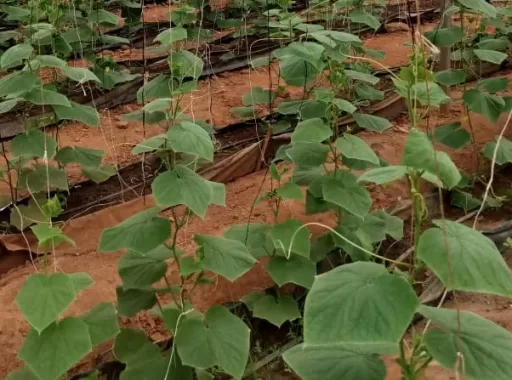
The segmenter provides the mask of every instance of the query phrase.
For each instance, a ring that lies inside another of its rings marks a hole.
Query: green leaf
[[[60,149],[55,157],[55,160],[59,161],[61,164],[66,165],[70,163],[78,163],[83,166],[92,167],[96,167],[100,166],[103,157],[105,153],[103,150],[99,150],[80,147],[72,147],[68,146]]]
[[[364,73],[359,71],[347,69],[343,71],[346,76],[354,80],[358,80],[359,81],[368,83],[372,85],[376,85],[379,81],[380,79],[377,77],[373,75]]]
[[[99,115],[95,108],[84,105],[70,101],[70,106],[53,105],[53,109],[56,115],[59,120],[75,120],[83,123],[89,126],[94,127],[98,126],[100,122]]]
[[[101,183],[105,181],[111,177],[116,174],[117,170],[116,170],[115,166],[109,165],[103,165],[98,167],[94,167],[82,166],[82,172],[84,176],[85,176],[97,184]]]
[[[167,140],[167,134],[161,134],[159,135],[153,136],[136,145],[132,150],[132,155],[135,155],[143,153],[148,153],[157,150],[163,146]]]
[[[41,81],[33,73],[29,72],[20,71],[12,74],[7,75],[4,77],[0,78],[0,97],[8,96],[12,98],[20,96],[41,85]]]
[[[506,50],[510,44],[510,41],[506,38],[500,38],[496,39],[492,38],[486,38],[478,42],[475,46],[481,49],[492,50]]]
[[[20,232],[32,225],[36,223],[49,223],[49,218],[44,212],[42,205],[46,202],[46,198],[44,195],[40,196],[37,194],[35,194],[34,198],[31,197],[27,205],[21,204],[11,210],[10,220],[10,224],[16,227]],[[9,199],[10,202],[10,196]]]
[[[292,143],[304,142],[307,143],[320,143],[326,140],[332,136],[332,130],[322,119],[318,118],[313,118],[298,123],[297,126],[292,134],[291,139]]]
[[[376,210],[369,216],[383,220],[385,225],[384,229],[382,232],[390,236],[397,241],[403,238],[403,232],[404,224],[403,220],[395,216],[391,215],[386,212],[382,210]]]
[[[435,128],[433,134],[434,142],[442,144],[450,148],[455,149],[460,149],[471,141],[471,136],[467,130],[462,127],[460,122],[453,123],[441,126]]]
[[[421,306],[419,312],[432,321],[434,326],[428,330],[425,336],[425,344],[429,352],[435,360],[445,367],[459,371],[466,379],[509,379],[512,375],[512,364],[508,358],[508,353],[512,348],[512,334],[505,329],[471,312]],[[465,360],[462,366],[460,362],[459,354]]]
[[[18,65],[21,65],[23,60],[27,60],[30,57],[34,50],[32,46],[26,43],[21,43],[23,44],[18,44],[11,47],[4,52],[0,57],[0,67],[4,70],[14,67]]]
[[[197,79],[202,75],[204,67],[204,63],[202,59],[191,52],[186,50],[181,51],[176,53],[172,53],[168,59],[168,63],[172,62],[173,74],[175,77],[180,78],[190,77],[196,79]]]
[[[299,186],[291,182],[288,182],[276,190],[276,194],[283,199],[295,199],[300,200],[304,199],[304,195],[301,190]]]
[[[49,135],[47,135],[38,129],[31,129],[23,134],[18,135],[12,140],[11,147],[11,153],[15,156],[26,156],[32,158],[42,158],[44,157],[49,160],[55,155],[57,145],[57,141]]]
[[[203,256],[201,262],[204,267],[226,278],[231,281],[233,281],[251,269],[256,260],[250,253],[244,244],[236,240],[228,239],[224,237],[203,235],[196,234],[194,238]]]
[[[425,262],[439,278],[448,289],[512,296],[512,273],[493,242],[479,232],[456,222],[438,220],[433,223],[440,228],[430,228],[421,235],[417,249],[418,258]]]
[[[354,113],[353,116],[357,124],[361,128],[366,129],[374,131],[381,132],[391,127],[391,123],[388,120],[381,117],[367,114]]]
[[[403,165],[421,170],[425,170],[431,174],[439,177],[444,185],[449,189],[454,187],[459,183],[461,176],[457,168],[450,158],[445,152],[435,151],[431,142],[425,133],[414,129],[409,132],[404,153],[402,160]]]
[[[274,53],[279,60],[280,70],[280,74],[286,83],[291,86],[302,86],[314,80],[319,73],[323,70],[324,65],[321,57],[324,50],[323,46],[310,42],[292,42],[292,43]]]
[[[73,285],[75,292],[76,293],[77,293],[88,288],[94,284],[94,280],[91,278],[89,274],[82,272],[74,272],[76,273],[72,273],[68,274],[69,277]]]
[[[166,218],[159,217],[160,209],[155,207],[138,213],[126,219],[115,227],[106,228],[102,233],[99,244],[99,251],[104,252],[108,252],[117,251],[124,248],[130,249],[142,253],[146,253],[159,246],[171,237],[171,222]]]
[[[508,78],[504,77],[500,77],[502,78],[490,78],[478,81],[477,84],[477,88],[480,90],[486,91],[492,94],[493,94],[500,91],[504,91],[508,89],[509,85],[509,83]]]
[[[349,13],[349,17],[351,21],[357,23],[361,23],[369,26],[375,30],[379,29],[381,23],[376,17],[369,13],[364,11],[357,10],[353,10]]]
[[[187,317],[180,325],[175,339],[178,352],[184,364],[190,366],[202,369],[210,368],[216,365],[236,379],[242,378],[248,358],[250,329],[239,318],[230,313],[228,309],[222,306],[214,306],[208,310],[205,316],[205,324],[199,319]]]
[[[27,101],[32,103],[36,105],[47,105],[56,106],[71,107],[71,104],[67,97],[57,92],[49,90],[43,89],[34,89],[22,96]]]
[[[463,99],[470,111],[482,114],[495,124],[500,116],[502,112],[505,105],[503,98],[473,89],[469,89],[463,94]]]
[[[390,183],[400,179],[404,177],[408,169],[404,166],[388,166],[379,168],[371,169],[364,173],[358,178],[358,183],[363,181],[375,183],[379,185]]]
[[[34,274],[28,277],[23,286],[17,295],[15,301],[25,318],[35,330],[39,333],[56,320],[61,313],[75,300],[75,290],[73,284],[67,275],[60,273],[55,273],[50,275],[40,274]]]
[[[426,106],[438,106],[450,102],[450,97],[446,95],[439,85],[434,82],[425,82],[421,81],[414,84],[411,88],[411,94],[412,98],[417,100],[421,105]]]
[[[372,204],[372,199],[365,187],[356,182],[357,178],[352,173],[345,171],[339,171],[337,177],[327,178],[322,185],[322,192],[324,200],[340,207],[348,212],[361,218],[363,218],[367,215]]]
[[[504,53],[493,50],[479,49],[473,49],[473,53],[481,60],[487,62],[494,63],[492,64],[500,65],[501,63],[507,59],[508,55]]]
[[[355,86],[355,91],[359,99],[366,100],[383,100],[384,98],[384,92],[380,91],[375,88],[364,83],[360,83]]]
[[[436,81],[442,85],[447,86],[451,86],[461,84],[466,82],[466,77],[467,77],[466,73],[462,70],[449,69],[442,71],[436,72],[435,75]]]
[[[481,205],[481,201],[475,198],[469,193],[461,191],[455,191],[451,193],[450,204],[454,206],[459,207],[467,212],[477,208]]]
[[[188,153],[205,159],[209,161],[213,161],[214,147],[210,135],[200,126],[190,121],[183,121],[172,127],[167,134],[170,147],[176,152]]]
[[[113,304],[107,303],[100,303],[79,318],[87,324],[88,329],[92,344],[94,346],[114,338],[119,332],[119,327],[117,317],[117,312]]]
[[[182,204],[190,208],[192,212],[204,219],[208,205],[212,203],[213,197],[213,191],[211,185],[207,181],[190,169],[182,165],[177,165],[173,171],[168,171],[160,175],[152,182],[153,195],[157,204],[163,206],[174,206]]]
[[[319,143],[299,142],[295,142],[290,148],[286,150],[286,154],[291,160],[295,165],[303,167],[312,167],[321,165],[326,162],[329,151],[329,147],[324,144]]]
[[[351,114],[357,110],[357,109],[353,104],[348,101],[339,98],[335,98],[332,102],[336,107],[339,111],[343,111],[349,114]]]
[[[316,266],[314,262],[307,258],[297,255],[291,255],[289,259],[279,256],[274,256],[269,262],[267,268],[268,273],[274,282],[279,286],[289,283],[294,283],[308,289],[312,286],[316,272]]]
[[[153,289],[125,289],[119,285],[116,289],[118,304],[117,308],[119,315],[129,317],[135,316],[138,312],[151,309],[157,302],[157,298]]]
[[[306,299],[304,319],[304,342],[308,345],[323,345],[356,342],[371,343],[375,342],[388,343],[398,343],[402,338],[410,322],[419,303],[418,299],[412,287],[403,277],[389,273],[385,267],[379,264],[367,262],[358,262],[338,267],[317,277]],[[331,321],[337,321],[334,325]]]
[[[253,306],[253,316],[257,318],[264,319],[279,328],[287,321],[292,321],[301,317],[296,301],[290,296],[281,295],[277,298],[271,295],[264,295],[255,302]]]
[[[346,133],[341,137],[336,140],[336,148],[340,151],[343,156],[347,158],[360,160],[372,163],[378,165],[380,161],[376,154],[373,151],[366,143],[365,141],[351,134]]]
[[[425,37],[429,39],[434,45],[441,47],[449,47],[454,45],[462,40],[464,36],[464,32],[460,26],[454,26],[446,28],[436,28],[433,30],[425,33]]]
[[[310,232],[308,228],[303,226],[301,222],[295,219],[289,219],[284,222],[276,224],[271,228],[270,235],[274,243],[274,247],[288,257],[290,253],[294,253],[304,257],[309,258],[310,250],[310,243],[309,236]]]
[[[269,225],[262,223],[249,223],[251,224],[234,225],[225,232],[224,235],[227,239],[236,240],[244,244],[248,249],[252,256],[256,258],[269,256],[272,253],[273,245],[268,235],[270,229]]]
[[[36,330],[32,329],[27,336],[21,349],[18,355],[30,368],[40,380],[54,380],[58,378],[62,375],[70,368],[77,363],[91,351],[92,347],[87,326],[84,322],[77,318],[73,318],[69,317],[64,319],[57,324],[53,323],[47,328],[39,334]]]
[[[101,80],[92,72],[86,68],[72,67],[68,66],[63,69],[63,72],[68,78],[81,84],[89,81],[93,81],[102,84]]]
[[[30,228],[38,240],[38,245],[44,249],[52,249],[62,243],[66,242],[74,246],[75,244],[72,240],[65,235],[60,228],[44,224],[38,224]]]
[[[24,368],[20,368],[16,370],[9,373],[6,379],[7,380],[40,380],[29,368],[25,367]]]
[[[6,113],[12,110],[18,103],[22,99],[19,99],[15,98],[17,99],[12,99],[1,102],[0,103],[0,114]]]
[[[153,258],[133,251],[129,251],[120,258],[117,263],[117,269],[120,277],[123,282],[123,289],[136,288],[143,288],[149,286],[158,281],[165,275],[167,268],[165,261]]]
[[[253,106],[259,104],[271,104],[275,98],[276,94],[270,90],[265,90],[260,87],[253,87],[248,93],[244,94],[242,98],[242,102],[244,106]]]
[[[146,102],[153,99],[162,98],[170,98],[172,95],[174,89],[177,85],[172,79],[167,76],[161,74],[151,80],[137,91],[137,101],[142,103],[143,98]]]
[[[470,10],[477,12],[490,17],[490,18],[494,18],[498,15],[497,14],[496,8],[489,3],[488,3],[484,0],[458,0],[458,4],[459,3]]]
[[[49,187],[52,188],[56,188],[67,191],[68,189],[67,175],[65,171],[61,169],[58,169],[52,166],[40,165],[34,165],[33,169],[23,169],[18,180],[18,187],[24,189],[28,188],[33,192],[38,192],[47,191]]]
[[[154,40],[154,42],[159,42],[164,45],[170,45],[175,42],[182,41],[187,39],[187,30],[182,27],[175,27],[167,29],[159,34],[157,36]]]
[[[300,344],[284,352],[283,357],[286,363],[304,380],[316,380],[320,379],[325,380],[358,380],[362,379],[367,380],[384,380],[386,377],[386,367],[380,357],[375,354],[375,350],[360,348],[358,344],[355,348],[336,345],[326,346],[313,346],[305,344]]]
[[[512,142],[504,138],[502,138],[496,154],[496,158],[495,162],[499,165],[504,165],[504,164],[512,162]],[[497,146],[497,141],[492,141],[494,142],[489,142],[485,144],[483,151],[484,156],[490,160],[492,160],[495,151]],[[497,140],[497,136],[495,139]]]
[[[90,13],[87,20],[94,24],[115,26],[120,22],[119,17],[115,14],[107,11],[103,9],[95,9]]]

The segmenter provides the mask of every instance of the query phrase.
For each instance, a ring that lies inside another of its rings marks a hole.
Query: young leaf
[[[456,222],[439,220],[434,222],[438,228],[430,228],[421,235],[417,249],[418,258],[425,262],[439,278],[448,289],[512,296],[512,273],[493,242],[479,232],[475,230]]]
[[[160,209],[155,207],[138,213],[126,219],[115,227],[106,228],[103,232],[101,236],[98,248],[100,252],[108,252],[117,251],[124,248],[130,249],[142,253],[146,253],[157,247],[171,237],[171,224],[169,220],[165,218],[159,217]]]
[[[461,375],[470,379],[508,379],[512,377],[512,365],[507,354],[512,348],[512,334],[503,328],[471,312],[451,310],[440,308],[421,306],[419,312],[432,321],[434,326],[428,330],[425,336],[425,345],[434,359],[445,367],[459,371]],[[458,365],[460,354],[464,359],[464,366]]]
[[[500,142],[496,155],[496,160],[495,162],[499,165],[503,165],[512,162],[512,142],[504,138]],[[483,151],[484,156],[490,160],[492,160],[495,151],[497,147],[497,141],[493,141],[485,144]]]
[[[350,134],[346,133],[341,137],[336,140],[336,148],[340,151],[343,156],[347,158],[360,160],[370,162],[378,165],[380,161],[378,157],[368,145],[362,139]]]
[[[279,286],[289,283],[294,283],[308,289],[312,286],[316,272],[316,265],[312,260],[298,255],[291,255],[289,259],[279,256],[275,256],[268,262],[267,270],[273,281]]]
[[[332,136],[332,130],[322,119],[318,118],[313,118],[298,123],[297,126],[292,134],[291,139],[292,143],[304,142],[309,143],[320,143],[326,140]]]
[[[354,113],[353,115],[357,125],[361,128],[379,132],[382,132],[387,129],[391,127],[391,123],[388,120],[381,117],[367,114]]]
[[[230,313],[228,309],[222,306],[214,306],[208,310],[205,316],[205,322],[207,326],[199,319],[187,316],[179,326],[175,341],[178,352],[184,364],[190,366],[202,369],[210,368],[216,365],[235,378],[241,378],[243,374],[248,359],[250,330],[238,317]]]
[[[190,121],[183,121],[172,127],[167,134],[167,138],[170,146],[175,152],[179,152],[191,154],[205,159],[209,161],[213,161],[213,156],[214,150],[212,141],[210,135],[200,126]]]
[[[212,203],[213,197],[213,191],[211,185],[207,181],[190,169],[181,165],[177,165],[173,171],[168,171],[162,174],[159,174],[152,184],[153,194],[157,204],[163,206],[174,206],[182,204],[190,208],[194,213],[202,218],[205,217],[208,205]]]
[[[322,192],[324,200],[340,207],[348,212],[361,218],[363,218],[367,215],[372,204],[372,200],[366,188],[356,182],[356,177],[351,173],[344,171],[340,171],[336,177],[327,178],[322,185]]]
[[[117,263],[117,269],[120,277],[123,282],[123,289],[136,288],[144,288],[151,285],[161,279],[165,275],[167,268],[165,261],[153,258],[137,252],[129,251],[120,258]]]
[[[0,57],[0,66],[4,71],[17,65],[21,65],[23,60],[27,60],[31,55],[34,50],[32,46],[26,43],[21,43],[23,44],[18,44],[11,47],[4,52]]]
[[[89,126],[94,127],[98,126],[100,122],[99,114],[95,108],[77,103],[70,101],[70,106],[54,105],[52,107],[56,115],[59,120],[75,120],[83,123]]]
[[[309,229],[303,226],[301,222],[295,219],[288,219],[287,221],[274,225],[271,229],[270,235],[274,243],[274,247],[287,257],[290,253],[294,253],[304,257],[309,258],[310,248]]]
[[[39,379],[44,380],[54,380],[60,377],[70,368],[77,363],[91,351],[92,347],[87,326],[84,322],[77,318],[68,317],[56,324],[54,323],[49,326],[43,331],[39,333],[33,329],[29,332],[19,353],[19,357],[25,362]]]
[[[60,273],[55,273],[50,275],[40,274],[34,274],[28,277],[23,286],[17,295],[15,301],[25,318],[37,332],[41,333],[44,329],[57,319],[60,314],[75,300],[75,290],[73,284],[67,275]]]
[[[471,136],[467,130],[462,127],[460,122],[453,123],[437,127],[434,130],[433,136],[436,143],[439,143],[453,149],[460,149],[471,141]]]
[[[56,246],[62,243],[66,242],[74,246],[75,242],[65,235],[60,228],[47,225],[48,224],[38,224],[30,228],[36,237],[40,246],[44,249],[51,249]]]
[[[390,183],[395,181],[404,177],[408,169],[404,166],[388,166],[386,167],[371,169],[364,173],[358,178],[358,182],[362,182],[362,181],[375,183],[379,185]]]
[[[305,344],[300,344],[284,352],[283,357],[286,363],[304,380],[316,380],[320,379],[325,380],[358,380],[362,379],[367,380],[383,380],[386,376],[386,367],[383,361],[377,354],[380,351],[372,345],[368,348],[361,344],[340,346],[341,345],[313,346]],[[389,355],[389,350],[385,350]]]
[[[240,242],[222,237],[195,234],[194,239],[200,248],[202,257],[201,262],[202,266],[226,278],[231,281],[233,281],[251,269],[256,260],[249,252],[246,246]]]
[[[117,317],[117,312],[113,304],[107,303],[100,303],[79,318],[86,323],[88,328],[93,347],[115,337],[119,332],[119,327]]]
[[[11,153],[15,156],[26,156],[32,158],[45,158],[49,160],[55,155],[57,144],[57,140],[37,129],[29,129],[31,130],[17,136],[12,140],[11,147]]]
[[[304,321],[304,342],[308,345],[320,345],[356,342],[365,342],[398,343],[402,338],[410,322],[419,303],[418,299],[412,287],[403,277],[389,273],[382,265],[366,262],[358,262],[338,267],[316,278],[313,286],[306,299]],[[340,321],[333,325],[331,321]]]
[[[253,306],[253,316],[257,318],[264,319],[279,328],[287,321],[292,321],[301,317],[301,315],[296,302],[291,296],[281,295],[277,298],[271,295],[264,295],[255,302]]]

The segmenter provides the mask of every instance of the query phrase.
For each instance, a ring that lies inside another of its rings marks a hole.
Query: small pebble
[[[116,127],[119,129],[127,129],[128,127],[128,122],[126,121],[120,121],[116,123]]]
[[[391,23],[385,24],[384,29],[385,27],[386,32],[390,33],[395,32],[401,32],[410,31],[410,27],[406,24],[402,22],[395,22]]]
[[[130,46],[126,45],[122,45],[121,48],[121,50],[130,50]]]

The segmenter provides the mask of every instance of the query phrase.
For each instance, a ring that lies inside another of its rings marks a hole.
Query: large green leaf
[[[117,171],[115,166],[111,165],[103,165],[96,167],[82,166],[82,174],[97,184],[101,183],[105,181],[116,174]]]
[[[27,367],[23,367],[25,368],[20,368],[16,370],[9,373],[6,379],[7,380],[41,380]]]
[[[274,243],[274,247],[283,254],[287,256],[290,253],[295,253],[304,257],[309,258],[310,249],[309,230],[299,221],[295,219],[289,219],[282,223],[275,224],[272,228],[270,232],[271,237]]]
[[[123,282],[123,286],[125,289],[134,288],[143,288],[151,285],[161,279],[165,275],[167,268],[165,261],[155,258],[133,251],[129,251],[120,258],[117,263],[117,269],[120,277]]]
[[[277,298],[271,295],[262,294],[252,305],[253,316],[257,318],[264,319],[279,328],[287,321],[292,321],[301,317],[296,301],[290,296],[281,295]]]
[[[368,349],[357,346],[353,347],[349,346],[346,347],[338,345],[326,346],[310,346],[306,344],[300,344],[285,352],[283,356],[286,363],[304,380],[362,380],[384,380],[386,377],[386,367],[383,362],[375,353],[377,350],[372,347]]]
[[[447,86],[451,86],[461,84],[466,81],[466,73],[462,70],[457,70],[450,69],[442,71],[436,72],[435,75],[436,80],[439,84]]]
[[[204,64],[203,60],[195,54],[187,50],[183,50],[175,53],[172,53],[169,57],[168,62],[172,64],[173,71],[173,75],[178,78],[184,78],[189,77],[197,79],[201,76],[203,72]]]
[[[107,303],[101,303],[96,306],[80,317],[87,325],[92,344],[94,346],[113,338],[119,333],[119,327],[117,317],[117,312],[113,304]]]
[[[178,327],[178,331],[175,340],[178,352],[184,364],[198,368],[206,369],[216,365],[236,379],[241,379],[248,359],[250,330],[238,317],[230,313],[228,309],[222,306],[214,306],[206,313],[204,322],[197,318],[186,316]]]
[[[171,235],[171,222],[166,218],[159,217],[160,209],[155,207],[138,213],[126,219],[115,227],[106,228],[102,233],[99,244],[99,251],[104,252],[108,252],[117,251],[124,248],[131,249],[137,252],[144,253],[148,252],[166,241]]]
[[[424,34],[426,38],[427,37],[431,42],[440,47],[447,47],[452,46],[457,43],[461,41],[464,35],[464,32],[460,26],[454,26],[446,28],[437,28]]]
[[[318,44],[310,42],[292,42],[291,44],[275,53],[279,61],[280,69],[280,74],[287,84],[293,86],[303,86],[315,79],[318,74],[320,74],[324,66],[322,59],[321,59],[324,48]]]
[[[197,215],[204,219],[208,205],[213,204],[213,192],[211,184],[192,170],[182,165],[177,165],[173,171],[168,171],[162,174],[158,175],[152,184],[153,194],[157,204],[163,206],[174,206],[182,204],[186,206]]]
[[[292,134],[291,139],[292,143],[302,142],[311,143],[320,143],[326,140],[332,136],[332,130],[322,119],[318,118],[313,118],[298,123],[297,126]]]
[[[500,91],[504,91],[508,89],[509,85],[509,82],[507,77],[501,77],[497,78],[490,78],[478,81],[477,83],[477,87],[479,90],[483,90],[493,94]]]
[[[376,17],[369,13],[364,11],[358,10],[353,10],[349,13],[349,17],[352,22],[365,24],[376,30],[380,27],[380,22]]]
[[[58,323],[48,326],[45,330],[40,333],[33,329],[29,332],[19,353],[19,357],[24,361],[37,376],[41,380],[55,380],[65,373],[71,367],[76,364],[91,351],[92,347],[87,325],[81,319],[68,317]]]
[[[55,91],[48,90],[44,89],[34,89],[29,92],[23,95],[24,99],[36,105],[47,105],[56,106],[71,107],[71,103],[67,97]]]
[[[462,127],[460,122],[456,122],[450,124],[439,126],[434,129],[433,137],[435,142],[442,144],[450,148],[455,149],[460,149],[471,141],[471,136],[467,130]]]
[[[167,134],[161,134],[159,135],[153,136],[141,142],[135,146],[132,150],[132,155],[135,155],[143,153],[147,153],[152,152],[159,149],[163,147],[167,140]]]
[[[329,147],[325,144],[308,142],[295,142],[291,147],[286,150],[286,154],[291,160],[295,165],[303,167],[312,167],[321,165],[326,162],[329,151]]]
[[[353,113],[353,115],[357,125],[361,128],[379,132],[382,132],[387,129],[391,127],[391,123],[388,120],[381,117],[368,114]]]
[[[421,235],[417,249],[418,258],[425,262],[434,272],[448,289],[497,294],[512,297],[512,272],[508,267],[494,243],[479,232],[457,222],[437,220],[433,222],[440,228],[430,228]]]
[[[7,101],[0,102],[0,114],[3,114],[8,112],[12,110],[20,101],[20,99],[16,98],[15,99],[5,100]]]
[[[18,187],[24,189],[28,188],[33,192],[39,192],[46,191],[50,188],[56,188],[67,191],[68,189],[67,175],[65,171],[52,166],[40,165],[34,165],[33,169],[23,169],[18,180]]]
[[[483,114],[485,116],[494,123],[496,123],[502,112],[505,106],[503,98],[483,92],[481,92],[476,89],[469,89],[464,93],[463,98],[464,101],[468,107],[472,112]]]
[[[253,106],[259,104],[271,104],[273,101],[276,95],[273,91],[269,90],[265,90],[260,87],[253,87],[249,92],[243,95],[242,100],[244,106]]]
[[[437,83],[433,82],[426,82],[422,81],[414,84],[411,88],[411,94],[412,98],[417,100],[422,106],[438,106],[446,103],[451,100]]]
[[[73,67],[68,66],[62,70],[65,75],[72,80],[82,84],[89,81],[93,81],[100,84],[102,83],[98,77],[91,71],[87,68]]]
[[[17,295],[15,301],[22,313],[24,317],[31,325],[39,333],[56,320],[61,313],[75,300],[75,290],[70,278],[66,275],[61,273],[56,273],[49,275],[38,273],[28,277],[23,286]]]
[[[227,239],[236,240],[244,244],[252,255],[256,258],[268,256],[272,255],[273,245],[268,235],[270,228],[269,224],[259,223],[250,223],[252,224],[233,225],[223,234]]]
[[[187,38],[187,30],[182,27],[176,27],[170,28],[165,30],[158,35],[154,40],[159,42],[165,45],[170,45],[176,42],[186,40]]]
[[[480,60],[498,65],[502,63],[507,59],[508,55],[499,51],[482,49],[474,49],[473,52]]]
[[[323,345],[356,342],[365,342],[398,343],[402,338],[414,314],[419,302],[413,289],[406,279],[400,276],[389,273],[385,267],[379,264],[367,262],[358,262],[338,267],[317,277],[306,299],[304,321],[304,342],[308,345]]]
[[[87,273],[83,272],[75,272],[68,275],[73,284],[76,293],[77,293],[88,288],[94,284],[94,280]]]
[[[41,85],[40,79],[34,74],[30,72],[20,71],[5,76],[0,79],[0,97],[7,96],[11,97],[16,97],[28,92],[37,87]]]
[[[447,188],[452,188],[460,182],[461,176],[457,168],[450,158],[445,152],[435,151],[431,141],[424,132],[417,130],[411,130],[408,135],[404,153],[402,159],[402,165],[408,166],[419,170],[423,170],[438,177]]]
[[[98,126],[100,122],[99,114],[95,108],[70,101],[70,106],[53,105],[53,109],[56,115],[59,120],[75,120],[83,123],[89,126],[94,127]]]
[[[495,162],[499,165],[501,165],[512,162],[512,142],[502,137],[500,144],[496,153],[496,158]],[[495,151],[497,147],[497,141],[493,141],[485,144],[483,151],[484,156],[490,160],[492,160]]]
[[[345,133],[344,135],[336,140],[336,146],[343,156],[350,159],[355,159],[369,162],[378,165],[380,161],[376,154],[373,151],[366,143],[365,141],[353,135]]]
[[[386,184],[400,179],[404,177],[408,169],[404,166],[386,166],[386,167],[371,169],[361,175],[358,179],[358,181],[372,182],[378,184]]]
[[[437,362],[448,368],[456,370],[466,378],[472,380],[488,379],[499,380],[509,380],[512,376],[512,363],[509,359],[509,354],[512,349],[512,334],[503,328],[471,312],[451,310],[431,307],[421,306],[419,312],[432,321],[434,326],[428,330],[425,336],[425,344],[429,352]]]
[[[209,161],[213,161],[214,150],[212,141],[210,136],[206,130],[200,126],[190,121],[182,121],[182,122],[172,127],[167,134],[170,147],[176,152],[188,153],[205,159]]]
[[[21,43],[23,44],[18,44],[11,47],[4,52],[0,57],[0,67],[4,70],[8,69],[21,64],[23,60],[27,60],[31,55],[34,50],[32,46],[26,43]]]
[[[354,215],[363,218],[367,215],[372,204],[372,200],[366,188],[357,182],[357,178],[351,173],[346,171],[340,171],[336,177],[327,178],[322,185],[322,192],[324,200],[334,204]]]
[[[64,165],[71,163],[78,163],[83,166],[90,167],[96,167],[100,166],[102,160],[105,153],[103,150],[85,148],[77,146],[77,147],[66,146],[60,149],[55,157],[55,159]]]
[[[11,147],[11,153],[15,156],[26,156],[32,158],[42,158],[44,157],[49,160],[55,155],[57,144],[57,140],[37,129],[31,129],[25,133],[18,135],[12,140]]]
[[[141,289],[137,289],[133,288],[129,289],[125,289],[121,286],[116,287],[117,302],[117,309],[120,316],[132,317],[136,315],[141,311],[151,309],[157,302],[155,291],[151,288]]]
[[[489,3],[484,0],[458,0],[458,4],[459,3],[470,10],[480,13],[481,13],[492,18],[496,18],[497,14],[496,8]]]
[[[233,281],[251,269],[256,260],[250,253],[245,245],[239,241],[228,239],[224,237],[203,235],[195,235],[194,239],[200,248],[202,256],[201,262],[204,267],[211,270],[216,273],[221,275],[231,281]]]
[[[282,286],[288,283],[294,283],[305,288],[311,288],[316,274],[316,265],[312,260],[298,255],[291,255],[289,259],[279,256],[274,256],[269,262],[267,268],[268,273],[272,279],[277,285]]]

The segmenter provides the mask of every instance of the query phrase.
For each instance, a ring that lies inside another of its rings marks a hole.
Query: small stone
[[[130,46],[126,45],[122,45],[121,48],[121,50],[130,50]]]
[[[75,142],[80,142],[80,138],[79,137],[75,137]]]
[[[135,131],[137,133],[141,133],[142,131],[142,129],[140,128],[136,128]]]
[[[120,121],[116,123],[116,127],[119,129],[127,129],[128,127],[128,122],[126,121]]]
[[[391,23],[385,24],[384,29],[385,27],[386,32],[390,33],[397,32],[403,32],[410,31],[410,27],[406,24],[402,22],[395,22]]]

